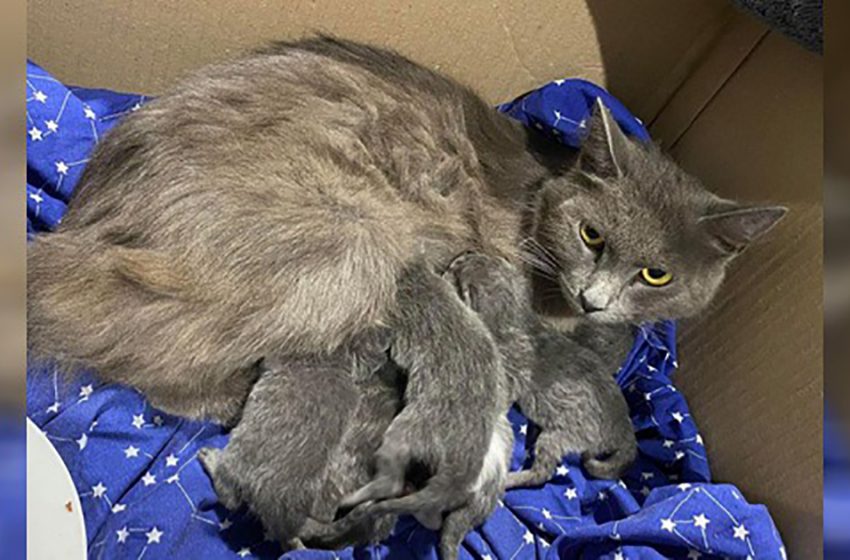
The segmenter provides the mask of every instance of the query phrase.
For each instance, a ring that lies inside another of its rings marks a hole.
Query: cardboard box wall
[[[719,0],[622,0],[452,1],[336,0],[285,1],[203,0],[127,2],[119,0],[29,0],[28,56],[67,83],[152,94],[162,91],[182,72],[274,39],[298,37],[319,30],[391,47],[473,86],[492,103],[508,100],[557,77],[579,76],[605,85],[635,112],[682,165],[723,196],[788,204],[792,212],[764,243],[752,248],[734,267],[712,311],[682,325],[678,386],[684,391],[702,431],[716,480],[737,483],[751,501],[768,504],[793,559],[821,557],[822,441],[821,151],[822,147],[821,59]]]

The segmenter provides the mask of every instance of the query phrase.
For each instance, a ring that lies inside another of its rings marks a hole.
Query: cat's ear
[[[730,253],[737,254],[776,225],[787,212],[787,208],[780,206],[750,206],[730,205],[718,211],[710,213],[700,218],[699,222],[713,238],[717,241],[721,248]]]
[[[588,131],[582,145],[578,160],[580,168],[586,172],[601,177],[618,177],[624,175],[625,168],[631,141],[622,130],[607,107],[603,103],[598,97],[593,112],[587,123]]]

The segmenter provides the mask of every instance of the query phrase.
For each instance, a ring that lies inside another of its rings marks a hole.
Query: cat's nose
[[[584,293],[582,291],[579,295],[579,302],[585,314],[586,313],[590,313],[602,310],[602,308],[596,306],[587,300]]]

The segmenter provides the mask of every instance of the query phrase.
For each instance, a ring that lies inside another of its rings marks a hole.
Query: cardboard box
[[[67,83],[157,94],[183,72],[273,39],[298,37],[319,29],[393,48],[470,84],[493,103],[510,99],[557,77],[576,76],[604,84],[650,126],[654,136],[687,168],[718,193],[747,200],[786,203],[792,212],[775,232],[736,263],[712,311],[684,324],[681,337],[681,370],[676,376],[703,431],[716,480],[737,483],[752,501],[768,504],[793,559],[821,557],[822,340],[821,243],[822,60],[735,9],[725,0],[647,0],[628,2],[611,0],[455,1],[338,0],[284,1],[201,0],[128,2],[117,0],[29,0],[28,55]]]

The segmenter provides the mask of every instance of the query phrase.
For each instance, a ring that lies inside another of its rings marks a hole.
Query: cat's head
[[[600,102],[588,122],[588,133],[575,165],[562,176],[548,180],[541,189],[534,225],[533,240],[525,250],[532,252],[540,276],[549,276],[549,288],[558,290],[572,312],[600,322],[637,322],[692,316],[706,308],[722,282],[728,262],[779,221],[787,210],[776,206],[750,206],[723,199],[711,193],[653,145],[628,138]]]

